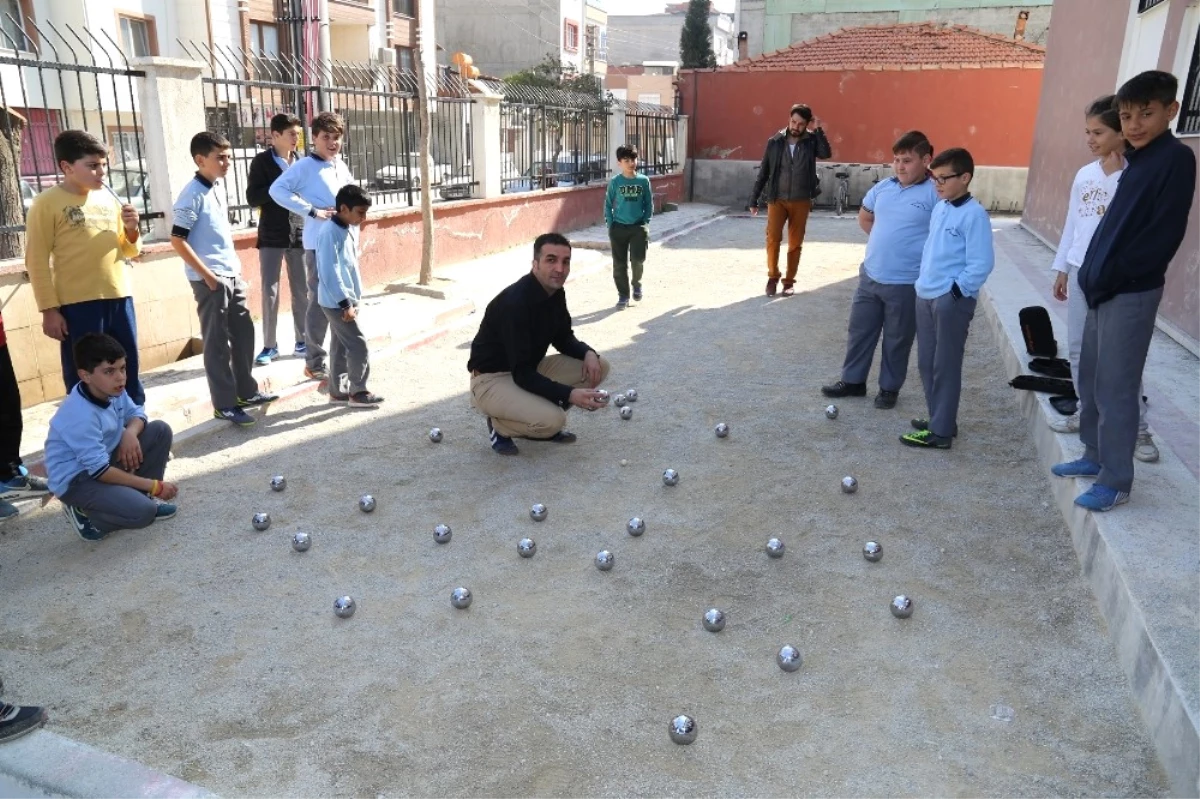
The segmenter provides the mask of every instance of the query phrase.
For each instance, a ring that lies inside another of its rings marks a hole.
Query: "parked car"
[[[373,188],[381,190],[407,190],[409,186],[409,180],[411,175],[412,190],[419,190],[421,185],[420,170],[420,153],[409,153],[398,158],[395,164],[387,165],[375,172]],[[437,186],[448,174],[450,170],[448,165],[433,163],[430,169],[430,176],[431,184]]]
[[[473,177],[470,165],[468,164],[457,172],[444,178],[439,188],[439,195],[442,200],[461,200],[470,198],[475,181]]]

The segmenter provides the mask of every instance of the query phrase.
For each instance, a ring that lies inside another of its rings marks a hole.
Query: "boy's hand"
[[[166,501],[172,500],[178,495],[178,487],[173,483],[165,481],[160,481],[160,489],[157,497]]]
[[[143,461],[143,452],[137,435],[127,429],[122,434],[117,450],[117,457],[119,465],[126,471],[133,472],[141,466]]]
[[[124,227],[131,233],[138,230],[138,226],[140,221],[140,216],[132,204],[124,204],[121,209],[121,217]]]
[[[352,305],[342,310],[342,320],[345,322],[350,322],[355,320],[357,316],[357,307]]]
[[[1053,295],[1057,300],[1062,301],[1067,300],[1067,282],[1068,274],[1064,272],[1058,272],[1053,287]]]
[[[207,272],[202,275],[203,281],[210,291],[216,291],[219,285],[219,280],[212,272]]]
[[[320,220],[327,220],[331,218],[335,212],[333,208],[327,209],[314,208],[313,215],[316,218]]]
[[[57,308],[42,311],[43,317],[43,333],[54,340],[62,341],[66,339],[68,335],[68,327],[65,319]]]

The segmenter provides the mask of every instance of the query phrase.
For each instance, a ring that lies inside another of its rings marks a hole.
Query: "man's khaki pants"
[[[785,286],[793,284],[797,273],[808,217],[812,207],[812,200],[799,200],[795,201],[777,201],[768,204],[766,239],[768,278],[779,279],[781,275],[778,263],[784,225],[787,224],[788,244],[786,259],[786,273],[784,277]]]
[[[515,384],[511,372],[473,374],[470,384],[473,407],[491,418],[494,430],[501,436],[546,439],[561,431],[566,425],[566,412],[556,404],[538,395],[526,391]],[[546,356],[540,363],[536,371],[552,380],[576,388],[590,388],[583,379],[583,361],[560,354]],[[609,361],[600,357],[601,383],[607,377],[610,368]]]

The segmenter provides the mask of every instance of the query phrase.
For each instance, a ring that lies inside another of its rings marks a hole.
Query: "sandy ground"
[[[468,407],[465,361],[477,320],[428,347],[376,360],[371,387],[389,399],[378,413],[331,408],[316,394],[301,406],[272,412],[252,431],[229,429],[177,450],[169,475],[182,483],[179,517],[154,528],[87,545],[69,533],[55,503],[2,529],[0,663],[11,696],[49,705],[54,730],[229,795],[1165,795],[1167,787],[1023,428],[994,343],[978,315],[968,348],[960,437],[951,452],[910,451],[895,439],[923,409],[914,361],[897,410],[875,411],[868,398],[842,401],[838,420],[826,420],[818,386],[839,376],[848,307],[864,239],[850,220],[812,219],[796,297],[763,298],[762,220],[725,219],[651,251],[643,304],[614,313],[612,280],[597,270],[568,285],[578,334],[614,362],[609,389],[638,388],[633,418],[572,412],[575,445],[523,442],[519,458],[500,458],[487,449],[483,420]],[[699,720],[700,738],[689,748],[670,743],[666,723],[680,712]],[[773,658],[785,642],[803,650],[804,668],[786,675]],[[893,619],[887,602],[903,591],[918,603],[910,621]],[[713,605],[729,613],[724,633],[705,633],[700,616]],[[339,594],[353,594],[360,606],[352,620],[335,619],[331,604]],[[475,592],[470,610],[453,610],[448,595],[459,584]],[[867,538],[884,543],[884,561],[870,565],[859,554]],[[616,567],[601,574],[591,562],[601,547],[616,553]],[[769,561],[762,546],[773,535],[787,542],[785,558]],[[311,552],[294,553],[288,539],[298,529],[314,536]],[[515,544],[527,534],[539,543],[536,558],[518,559]],[[254,533],[249,518],[259,509],[273,514],[271,530]],[[644,516],[649,530],[636,540],[623,530],[630,516]],[[435,545],[431,529],[441,521],[454,527],[452,543]],[[371,516],[355,507],[364,491],[379,499]],[[510,259],[514,279],[528,266],[524,248]],[[549,505],[547,522],[530,521],[532,502]],[[846,473],[861,481],[857,495],[839,492]],[[678,487],[661,485],[665,466],[681,471]],[[290,479],[284,494],[267,488],[276,472]],[[711,433],[718,420],[733,426],[725,441]],[[425,438],[434,424],[446,432],[441,445]]]

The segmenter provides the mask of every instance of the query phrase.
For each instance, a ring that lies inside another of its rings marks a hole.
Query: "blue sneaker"
[[[0,521],[4,521],[16,517],[19,513],[18,507],[4,500],[0,500]]]
[[[43,495],[50,492],[46,479],[32,474],[23,466],[18,466],[14,470],[17,474],[13,478],[0,483],[0,500],[5,500]]]
[[[254,418],[249,415],[240,407],[227,408],[214,410],[214,418],[230,421],[238,426],[247,427],[255,424]]]
[[[1100,485],[1093,485],[1090,489],[1076,498],[1074,503],[1079,506],[1095,512],[1106,512],[1118,505],[1123,504],[1129,501],[1129,493]]]
[[[307,347],[304,341],[299,341],[295,343],[294,354],[297,357],[305,357],[307,354]]]
[[[157,505],[155,517],[155,521],[160,521],[169,519],[174,517],[177,512],[177,507],[174,503],[160,501]]]
[[[278,399],[279,395],[264,392],[260,390],[250,397],[246,398],[239,398],[238,403],[239,407],[249,407],[268,404]]]
[[[628,307],[629,303],[629,298],[624,296],[619,296],[618,300],[615,306],[617,310],[624,310]]]
[[[62,509],[65,516],[81,539],[94,542],[99,541],[106,537],[107,533],[101,533],[84,513],[73,506],[62,503]]]
[[[1085,458],[1081,458],[1074,461],[1066,462],[1057,464],[1051,468],[1052,474],[1059,477],[1095,477],[1099,475],[1101,468],[1099,464]]]
[[[642,301],[644,296],[641,286],[633,287],[632,299],[635,301]]]
[[[264,366],[269,364],[280,357],[278,349],[274,347],[269,348],[264,348],[256,358],[254,362],[256,366]]]
[[[513,441],[511,437],[503,436],[496,432],[489,417],[487,421],[490,442],[494,451],[501,455],[512,456],[519,454],[518,448]]]

